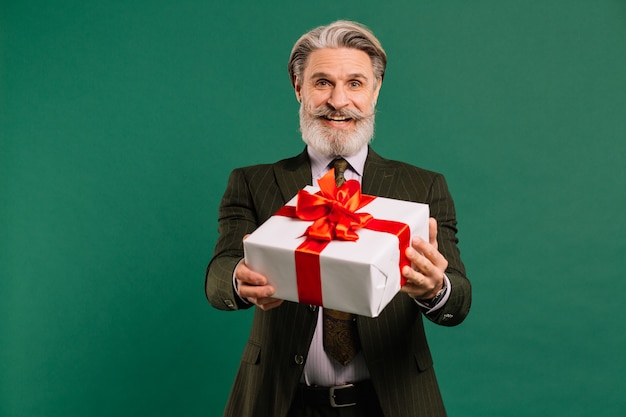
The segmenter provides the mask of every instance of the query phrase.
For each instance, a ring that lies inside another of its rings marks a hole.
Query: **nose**
[[[348,96],[342,86],[337,85],[333,88],[329,97],[326,103],[336,110],[341,109],[345,107],[349,104],[349,100]]]

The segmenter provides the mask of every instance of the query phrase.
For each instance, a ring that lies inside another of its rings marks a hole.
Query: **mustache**
[[[373,117],[375,113],[375,111],[370,112],[372,113],[367,114],[356,109],[349,109],[337,110],[332,107],[326,105],[307,111],[309,115],[318,118],[347,118],[357,120],[361,120]]]

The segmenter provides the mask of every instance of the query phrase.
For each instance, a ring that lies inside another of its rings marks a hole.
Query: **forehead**
[[[357,49],[349,48],[324,48],[312,52],[308,57],[306,66],[304,70],[304,77],[307,78],[317,74],[324,74],[338,77],[358,74],[367,78],[374,78],[373,68],[371,60],[367,53]]]

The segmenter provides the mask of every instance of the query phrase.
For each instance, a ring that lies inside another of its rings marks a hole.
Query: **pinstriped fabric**
[[[417,304],[404,294],[398,294],[377,319],[358,317],[358,324],[362,347],[379,400],[386,416],[445,416],[445,411],[432,364],[432,359],[424,331],[423,315]],[[242,417],[263,415],[279,417],[286,415],[298,383],[317,319],[317,312],[304,305],[286,302],[278,308],[265,313],[256,308],[250,334],[224,415]],[[213,258],[207,269],[206,292],[210,303],[218,308],[228,310],[251,307],[239,302],[232,288],[232,273],[242,254],[242,237],[256,228],[302,188],[311,182],[311,172],[306,151],[296,157],[273,164],[233,170],[219,210],[219,236]],[[363,193],[430,204],[431,216],[437,218],[439,226],[438,241],[440,250],[449,261],[447,273],[451,283],[451,296],[445,306],[426,319],[445,326],[458,325],[470,311],[471,290],[457,247],[455,209],[444,179],[441,175],[400,162],[385,160],[370,150],[363,174]]]
[[[317,313],[297,303],[285,302],[280,308],[266,312],[255,309],[251,332],[243,353],[240,369],[235,380],[224,416],[247,416],[260,415],[277,416],[286,415],[301,373],[315,325]],[[206,290],[208,298],[212,305],[220,309],[248,308],[252,305],[241,303],[232,288],[232,273],[243,254],[242,237],[253,231],[306,185],[311,183],[311,173],[306,153],[300,156],[271,165],[262,165],[234,170],[231,174],[218,212],[219,234],[213,258],[207,269]]]

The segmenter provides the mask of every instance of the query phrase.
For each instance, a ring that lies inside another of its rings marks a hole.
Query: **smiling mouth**
[[[334,122],[348,122],[354,119],[344,116],[332,116],[328,115],[330,116],[322,116],[323,119]]]

